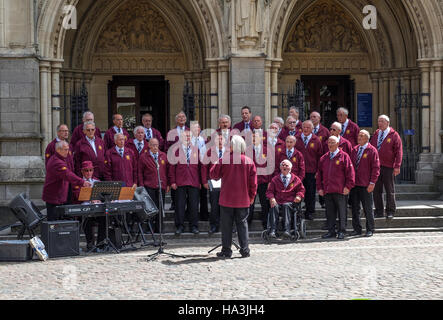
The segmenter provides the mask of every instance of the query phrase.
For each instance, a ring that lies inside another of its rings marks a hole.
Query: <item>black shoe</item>
[[[342,240],[345,238],[345,234],[343,232],[339,232],[337,236],[337,239]]]
[[[236,227],[233,227],[232,232],[233,234],[237,233],[237,231]]]
[[[357,231],[353,231],[353,233],[352,231],[350,235],[353,236],[359,236],[363,233],[360,231],[361,232]]]
[[[240,250],[240,253],[243,259],[244,258],[250,257],[250,251],[248,250],[249,251],[244,251]]]
[[[232,254],[232,252],[229,253],[224,251],[220,251],[222,252],[218,252],[217,255],[216,253],[217,257],[222,258],[231,258]]]
[[[175,211],[175,205],[173,204],[172,203],[169,209],[169,211]]]
[[[282,236],[283,238],[284,239],[289,240],[287,239],[291,239],[291,235],[289,231],[285,231]]]
[[[180,236],[183,232],[184,230],[182,226],[179,226],[176,231],[175,234],[176,236]]]
[[[322,209],[325,209],[326,207],[324,203],[322,203],[321,206]]]
[[[306,220],[310,220],[310,221],[314,220],[313,215],[309,213],[305,213],[305,218]]]
[[[325,234],[322,236],[323,239],[334,238],[336,237],[336,234],[334,233],[329,232]]]
[[[95,245],[91,242],[88,242],[86,247],[87,251],[93,250],[92,249],[94,246]]]
[[[391,213],[390,213],[388,214],[387,215],[387,219],[393,219],[394,217],[395,216]]]
[[[270,238],[275,239],[277,238],[275,231],[271,231],[269,235]]]
[[[376,213],[374,216],[374,218],[383,218],[384,217],[383,213]]]
[[[213,234],[217,232],[217,228],[214,226],[212,226],[208,232],[209,234]]]
[[[199,229],[197,227],[193,226],[191,229],[191,232],[195,235],[199,234]]]
[[[373,236],[373,232],[371,231],[367,231],[365,235],[367,237],[372,237]]]

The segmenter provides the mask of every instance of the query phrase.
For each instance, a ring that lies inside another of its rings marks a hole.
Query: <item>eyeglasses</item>
[[[94,171],[94,169],[84,169],[81,171],[90,172]]]
[[[292,121],[288,123],[292,124],[296,124],[298,122],[294,121]]]
[[[339,131],[335,128],[331,128],[328,130],[333,131]]]
[[[95,129],[84,129],[88,132],[91,132],[97,130]]]

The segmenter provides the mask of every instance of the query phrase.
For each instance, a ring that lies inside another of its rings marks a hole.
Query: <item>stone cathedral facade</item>
[[[343,106],[349,109],[353,120],[372,132],[377,128],[377,116],[384,113],[391,117],[391,125],[403,135],[405,146],[417,158],[407,159],[414,169],[413,183],[439,185],[443,175],[442,138],[443,0],[0,0],[0,201],[10,199],[20,192],[28,191],[33,199],[39,199],[44,178],[44,149],[54,137],[57,124],[67,123],[71,130],[86,109],[94,111],[98,128],[108,129],[112,113],[122,113],[127,127],[139,124],[142,113],[149,112],[154,115],[154,126],[165,132],[174,125],[174,115],[183,109],[204,128],[217,128],[218,114],[230,114],[236,123],[240,119],[240,107],[247,105],[269,125],[275,116],[286,116],[288,107],[301,99],[302,117],[315,110],[320,112],[327,126],[334,120],[337,107]],[[367,6],[377,11],[364,11]],[[365,27],[365,19],[372,27]]]

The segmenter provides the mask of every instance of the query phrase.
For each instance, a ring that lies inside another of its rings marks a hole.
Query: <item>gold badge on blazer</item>
[[[320,137],[319,135],[319,139],[321,142],[323,137],[321,135]]]
[[[266,155],[264,154],[262,154],[262,156],[265,160],[266,159]]]
[[[366,152],[363,156],[364,160],[365,159],[369,156],[368,155]]]
[[[338,159],[336,162],[336,165],[339,165],[340,163],[340,161]]]
[[[293,157],[292,160],[293,162],[297,162],[297,161],[296,157]]]
[[[49,158],[50,156],[50,154],[46,154],[46,158]]]
[[[63,172],[64,171],[67,170],[67,167],[62,167]]]
[[[99,150],[102,150],[102,146],[100,145],[98,146]]]
[[[350,134],[350,130],[348,130],[347,129],[346,134]]]
[[[311,148],[315,148],[315,144],[313,143],[311,143],[310,146]]]
[[[103,162],[106,164],[109,162],[106,160]]]
[[[283,149],[279,148],[277,149],[279,153],[283,151],[281,150]]]
[[[165,165],[165,161],[163,160],[161,160],[161,164],[164,165]]]
[[[391,143],[391,138],[388,138],[387,141],[387,143]]]
[[[131,160],[129,155],[127,155],[126,158],[127,160]]]
[[[290,187],[293,188],[294,186],[293,182],[292,184],[291,182]]]
[[[79,186],[76,186],[75,189],[79,189]]]

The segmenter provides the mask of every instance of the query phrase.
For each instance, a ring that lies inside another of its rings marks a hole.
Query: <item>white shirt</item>
[[[359,145],[358,152],[360,149],[360,147],[363,147],[363,153],[367,147],[369,143],[367,143],[363,146]]]
[[[206,145],[205,141],[203,137],[199,136],[198,137],[192,136],[191,138],[191,142],[193,146],[197,146],[200,152],[200,159],[202,160],[204,156],[206,153]]]
[[[277,137],[268,136],[268,143],[275,147],[275,146],[277,142]]]
[[[124,153],[124,147],[122,148],[117,147],[119,146],[115,146],[115,148],[118,154],[120,155],[120,150],[121,148],[123,155]]]
[[[250,123],[248,122],[244,122],[244,130],[251,130],[250,125]]]
[[[336,151],[332,153],[333,157],[331,158],[333,158],[339,153],[340,149],[338,147]],[[329,157],[331,157],[331,153],[329,153]]]
[[[346,130],[349,123],[349,119],[347,119],[342,125],[342,132],[346,133]]]
[[[96,156],[97,156],[97,153],[95,143],[95,135],[93,139],[91,139],[87,136],[86,135],[86,139],[90,144]]]
[[[185,130],[185,126],[182,127],[178,126],[177,127],[178,136],[181,137],[181,135]]]
[[[291,156],[291,158],[294,153],[294,148],[293,148],[290,150],[286,149],[286,155],[288,155],[288,151],[290,151]]]
[[[140,153],[142,149],[143,151],[144,145],[144,140],[140,141],[136,139],[134,139],[134,143],[136,147],[137,151],[139,147],[139,143],[140,145],[141,143],[140,148],[141,146]]]
[[[116,133],[119,133],[118,130],[120,129],[116,126],[113,127],[113,128]],[[123,134],[123,128],[120,128],[121,132],[120,133]]]
[[[286,175],[287,181],[285,186],[286,188],[289,183],[291,178],[291,172],[290,172]],[[282,174],[280,174],[281,180],[283,183],[283,179],[284,175]]]
[[[320,124],[319,124],[315,127],[314,128],[313,132],[317,132],[317,135],[319,130],[320,130]],[[318,131],[315,131],[316,130]]]
[[[308,138],[307,143],[308,145],[312,137],[312,133],[306,138]],[[303,144],[304,142],[304,140],[305,136],[302,132],[301,136]]]
[[[150,152],[151,156],[154,160],[155,162],[155,158],[154,155],[157,155],[157,161],[159,158],[159,153],[154,154],[151,150]]]
[[[148,137],[148,133],[149,131],[152,139],[154,137],[153,133],[152,128],[144,128],[145,132],[145,136],[146,140]]]
[[[391,129],[389,126],[388,126],[386,130],[383,131],[383,138],[382,143],[386,138],[389,133],[390,133]],[[380,137],[380,136],[382,133],[382,131],[380,131],[379,134],[377,141],[378,144]]]

